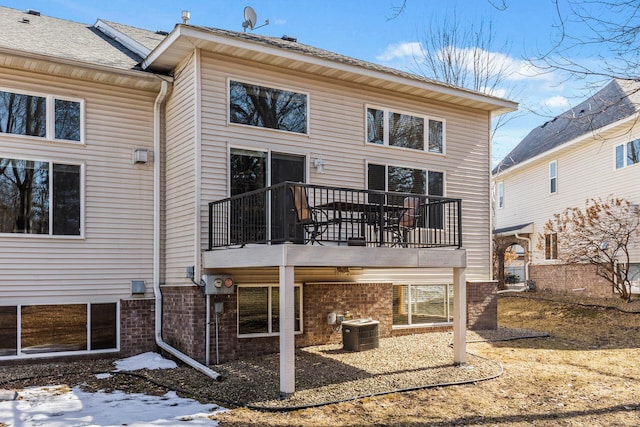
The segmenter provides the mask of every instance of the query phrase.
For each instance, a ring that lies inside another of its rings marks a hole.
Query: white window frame
[[[504,208],[504,181],[499,181],[497,184],[497,189],[498,195],[497,193],[498,203],[498,208],[500,209]]]
[[[85,194],[86,180],[85,163],[81,162],[67,161],[59,161],[28,158],[20,156],[19,159],[13,158],[17,160],[23,160],[38,162],[48,163],[50,176],[49,183],[49,205],[51,206],[53,191],[53,181],[52,176],[54,164],[78,166],[80,167],[80,231],[79,235],[59,235],[53,234],[53,209],[49,208],[49,234],[15,233],[0,233],[0,237],[33,238],[37,239],[40,238],[82,240],[85,235]]]
[[[549,171],[549,179],[548,183],[549,187],[548,188],[549,194],[556,194],[558,191],[558,169],[557,160],[552,160],[554,161],[549,162],[548,173]]]
[[[288,135],[297,135],[305,137],[311,136],[311,127],[310,112],[311,96],[309,92],[281,86],[267,82],[262,82],[241,78],[227,77],[226,98],[226,102],[227,126],[239,126],[252,129],[260,129],[264,130],[284,133]],[[239,123],[231,122],[231,81],[239,83],[264,87],[264,88],[280,90],[302,95],[306,96],[306,132],[304,133],[251,125]]]
[[[629,164],[628,159],[628,148],[630,144],[636,143],[636,141],[640,141],[640,139],[636,138],[622,144],[617,144],[614,148],[614,170],[619,170],[623,169],[640,164],[640,162],[633,163]],[[618,168],[616,155],[618,148],[622,148],[622,165]]]
[[[242,288],[269,288],[268,297],[268,305],[269,309],[268,318],[268,328],[269,332],[265,333],[260,333],[240,334],[240,321],[239,298],[236,298],[236,332],[237,338],[275,337],[279,336],[280,332],[272,332],[273,326],[272,324],[273,316],[271,312],[271,308],[273,303],[272,296],[272,288],[279,288],[279,284],[245,284],[237,286],[236,293]],[[303,304],[304,300],[302,284],[295,283],[293,288],[299,288],[300,302],[299,300],[300,308],[300,331],[294,331],[294,335],[300,335],[304,333],[304,308]]]
[[[438,117],[426,115],[394,108],[384,107],[372,104],[366,104],[364,109],[365,145],[382,147],[387,147],[395,149],[406,150],[413,152],[422,152],[435,155],[446,156],[446,119]],[[389,144],[389,127],[388,125],[390,113],[401,114],[423,119],[424,123],[423,134],[423,149],[419,150],[407,147],[400,147]],[[368,110],[373,109],[383,111],[383,144],[379,144],[369,141]],[[429,121],[436,121],[442,123],[442,147],[441,151],[429,151]]]
[[[446,286],[444,304],[444,306],[447,312],[447,317],[452,321],[442,322],[420,323],[403,325],[392,325],[392,329],[412,329],[425,327],[444,326],[453,325],[453,312],[449,312],[451,289],[455,286],[450,283],[426,283],[412,282],[410,283],[394,283],[393,286],[397,286],[408,285],[408,311],[407,315],[410,322],[412,315],[411,292],[411,286]]]
[[[0,360],[10,360],[30,358],[73,356],[91,354],[103,354],[120,352],[121,346],[121,306],[120,301],[95,301],[93,302],[67,302],[63,303],[29,304],[7,304],[7,306],[16,307],[17,336],[16,349],[16,355],[0,356]],[[87,307],[87,350],[80,350],[53,352],[31,353],[22,353],[22,307],[28,306],[49,305],[59,306],[70,305],[84,305],[85,303]],[[91,304],[115,304],[116,308],[115,330],[116,336],[116,348],[93,350],[91,348]]]
[[[558,260],[558,238],[557,233],[544,234],[544,259],[547,261],[553,261]]]
[[[85,106],[85,100],[80,98],[57,95],[46,94],[41,92],[17,90],[12,88],[0,87],[0,91],[5,92],[28,96],[35,96],[45,98],[46,106],[46,116],[45,137],[0,132],[0,137],[24,138],[80,145],[86,145],[85,138],[86,121]],[[80,106],[80,141],[59,139],[55,138],[55,100],[73,102],[77,102]]]

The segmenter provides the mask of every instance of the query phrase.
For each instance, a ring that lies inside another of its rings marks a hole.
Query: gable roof
[[[79,61],[84,63],[118,68],[128,70],[140,69],[138,65],[143,58],[93,26],[42,15],[36,12],[23,11],[4,7],[0,7],[0,49],[7,51],[21,52],[25,54],[33,54],[65,60]],[[151,39],[159,43],[160,39],[154,37],[155,33],[150,31],[137,29],[137,38],[142,40]]]
[[[517,109],[517,103],[507,100],[451,85],[409,73],[349,57],[300,43],[294,39],[271,37],[250,33],[232,31],[206,27],[178,24],[174,29],[145,59],[142,64],[142,68],[161,73],[169,73],[178,65],[180,61],[196,48],[201,48],[218,54],[246,60],[259,64],[277,66],[334,80],[339,80],[436,100],[493,112],[499,114]]]
[[[495,167],[492,173],[497,174],[587,134],[626,118],[636,113],[640,88],[640,83],[616,79],[610,82],[602,89],[582,103],[534,129]]]

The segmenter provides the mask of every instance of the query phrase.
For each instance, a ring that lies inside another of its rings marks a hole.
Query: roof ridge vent
[[[283,40],[291,42],[297,42],[297,38],[292,36],[284,35],[280,38]]]
[[[24,13],[31,15],[37,16],[41,16],[41,12],[37,10],[29,9]]]

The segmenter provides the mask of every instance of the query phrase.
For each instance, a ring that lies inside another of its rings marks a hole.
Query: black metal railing
[[[332,244],[356,246],[427,247],[462,247],[461,199],[403,193],[330,187],[290,182],[283,183],[209,203],[209,249],[243,246],[249,244],[275,244],[289,242],[301,244]]]

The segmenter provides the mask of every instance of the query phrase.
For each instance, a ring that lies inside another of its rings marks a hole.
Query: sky
[[[27,427],[45,426],[50,427],[119,427],[123,426],[136,427],[216,427],[219,423],[210,419],[209,416],[226,409],[213,404],[201,404],[193,399],[179,398],[174,391],[170,391],[163,396],[151,396],[138,393],[129,394],[119,391],[111,393],[101,392],[93,393],[83,392],[79,386],[71,388],[63,384],[52,384],[44,387],[31,387],[18,391],[19,400],[0,400],[0,425]],[[133,371],[141,369],[174,369],[176,364],[156,353],[149,352],[116,361],[114,371]],[[96,377],[108,377],[110,373],[96,374]]]
[[[359,59],[415,73],[415,60],[420,44],[431,25],[453,15],[464,25],[478,24],[482,20],[493,25],[492,56],[509,66],[509,76],[494,94],[520,103],[519,112],[511,115],[497,131],[492,144],[492,156],[494,166],[533,129],[592,95],[583,81],[569,80],[557,73],[543,73],[532,67],[525,60],[547,51],[558,38],[556,7],[552,0],[407,0],[405,9],[398,15],[402,0],[156,0],[0,0],[1,5],[22,10],[33,9],[49,16],[90,24],[100,18],[146,29],[170,31],[181,21],[181,10],[188,10],[191,16],[189,24],[241,31],[245,6],[251,6],[257,14],[257,23],[253,33],[278,37],[285,35],[296,37],[299,42]],[[591,51],[582,53],[585,57],[577,60],[590,60]],[[568,13],[566,8],[561,8],[561,14]]]

